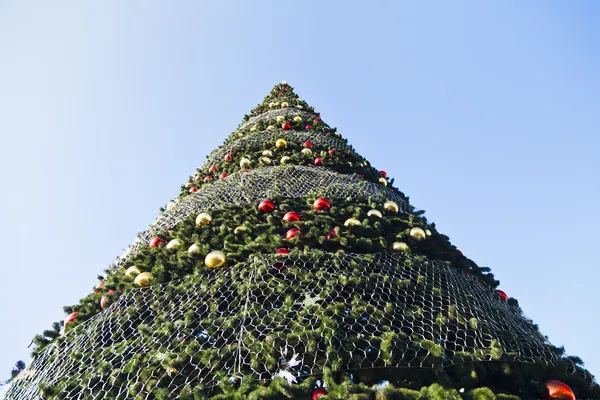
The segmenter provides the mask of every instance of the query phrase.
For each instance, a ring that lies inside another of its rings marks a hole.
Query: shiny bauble
[[[228,175],[225,173],[223,173],[218,176],[220,177],[218,178],[223,179],[227,178]]]
[[[331,204],[328,199],[324,198],[318,198],[314,201],[313,206],[312,206],[314,210],[321,211],[327,211],[331,208]]]
[[[264,165],[270,165],[272,161],[269,157],[261,157],[260,159],[259,157],[259,162]]]
[[[289,104],[286,102],[282,102],[281,104],[281,108],[285,108],[289,107]]]
[[[245,157],[242,157],[239,164],[241,169],[246,169],[250,168],[251,164],[251,160]]]
[[[399,209],[397,203],[396,203],[393,201],[388,201],[384,203],[384,209],[387,211],[394,212],[392,213],[397,213]]]
[[[210,175],[206,176],[203,180],[204,182],[208,182],[213,180],[213,177]]]
[[[264,200],[260,202],[258,206],[258,210],[264,213],[268,213],[272,212],[275,208],[275,207],[274,203],[270,200]]]
[[[172,239],[166,246],[167,249],[175,249],[181,245],[181,241],[178,239]]]
[[[100,301],[100,308],[103,310],[107,308],[110,303],[110,298],[107,296],[103,296]]]
[[[501,298],[505,301],[508,302],[508,297],[506,293],[504,291],[500,290],[496,290],[496,291]]]
[[[426,231],[425,231],[427,236],[431,236],[432,235],[431,231],[427,229]]]
[[[268,125],[266,129],[266,130],[270,131],[275,130],[275,126],[273,125]]]
[[[196,244],[192,244],[188,249],[187,251],[189,255],[199,254],[201,252],[200,247]]]
[[[195,187],[191,187],[193,188],[190,188],[189,192],[192,193],[198,192],[196,191],[199,190]]]
[[[134,266],[130,266],[125,272],[125,276],[130,279],[134,279],[135,277],[141,273],[141,272],[138,267]]]
[[[426,233],[422,228],[418,227],[412,227],[410,231],[410,236],[418,240],[421,240],[426,238]]]
[[[141,287],[145,287],[150,286],[154,278],[151,272],[142,272],[135,278],[134,283]]]
[[[291,129],[291,124],[287,122],[286,122],[282,124],[282,128],[283,130],[287,130]]]
[[[312,149],[313,148],[313,144],[309,141],[306,141],[303,143],[303,147],[310,148]]]
[[[207,268],[211,269],[220,268],[224,266],[226,264],[227,260],[225,255],[222,251],[214,250],[216,251],[212,251],[206,256],[205,260],[205,264]]]
[[[281,248],[277,249],[275,254],[280,255],[288,255],[290,254],[290,250],[286,248]]]
[[[323,165],[323,161],[322,157],[317,157],[316,159],[315,157],[314,164],[316,166],[321,166]]]
[[[386,172],[382,170],[383,171],[379,171],[379,175],[384,178],[387,178],[387,174]]]
[[[203,225],[207,225],[211,223],[212,221],[212,217],[210,214],[206,213],[200,213],[196,218],[195,222],[197,227],[199,227]]]
[[[323,388],[317,388],[319,389],[315,389],[312,394],[311,400],[317,400],[323,396],[327,395],[329,393]]]
[[[154,237],[151,241],[149,245],[149,247],[154,248],[158,248],[161,243],[165,243],[166,242],[158,237]]]
[[[94,293],[97,294],[99,293],[99,289],[101,289],[105,286],[105,282],[103,281],[102,281],[98,283],[95,287]]]
[[[284,149],[287,145],[287,141],[285,139],[279,138],[281,139],[277,139],[275,145],[277,149]]]
[[[375,209],[372,209],[368,211],[367,216],[371,217],[372,216],[378,218],[382,218],[382,214],[379,210]]]
[[[301,153],[307,155],[312,155],[312,150],[309,148],[305,148],[301,150]]]
[[[283,116],[277,116],[276,119],[277,122],[281,122],[285,120],[285,117]]]
[[[385,178],[381,177],[380,179],[379,177],[379,183],[380,183],[385,186],[387,186],[387,182]]]
[[[302,120],[303,119],[299,116],[295,116],[297,117],[294,117],[294,121],[297,122],[301,122]]]
[[[288,212],[284,215],[283,220],[286,222],[293,222],[300,221],[300,216],[297,212],[293,211],[289,211],[291,212]]]
[[[210,167],[208,171],[212,173],[212,172],[216,172],[218,170],[216,166],[214,166],[214,165]]]
[[[292,159],[288,156],[283,156],[280,161],[281,164],[286,164]]]
[[[291,228],[293,229],[289,229],[286,233],[286,238],[287,240],[291,240],[295,238],[295,237],[302,238],[303,238],[303,236],[299,228]]]
[[[240,225],[234,229],[234,234],[238,235],[243,233],[247,231],[249,229],[246,226],[242,225]]]
[[[75,321],[77,316],[80,313],[78,312],[73,312],[66,317],[64,321],[64,327],[65,327],[70,323]]]
[[[569,386],[562,382],[557,380],[551,380],[544,383],[544,387],[543,400],[577,400],[574,393]]]
[[[271,150],[264,150],[262,153],[263,156],[268,157],[273,157],[273,154]]]
[[[312,129],[312,125],[308,124],[305,126],[305,129]]]
[[[225,161],[230,161],[234,159],[234,154],[232,153],[227,153],[224,158]]]
[[[409,250],[409,246],[406,243],[402,242],[394,242],[392,246],[393,250],[405,252]]]
[[[344,222],[344,226],[360,226],[361,224],[360,220],[359,220],[355,218],[349,218]]]

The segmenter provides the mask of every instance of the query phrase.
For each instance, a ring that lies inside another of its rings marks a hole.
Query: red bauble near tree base
[[[323,161],[322,157],[317,157],[316,159],[315,157],[314,164],[316,166],[321,166],[323,165]]]
[[[313,144],[309,141],[305,141],[303,144],[303,146],[309,148],[313,148]]]
[[[230,161],[234,159],[234,154],[230,153],[227,153],[225,156],[225,161]]]
[[[281,248],[277,249],[275,254],[280,255],[286,255],[290,254],[290,250],[286,248]]]
[[[275,208],[275,207],[274,203],[270,200],[264,200],[260,202],[258,207],[259,211],[260,211],[264,213],[268,213],[272,212]]]
[[[282,128],[283,130],[287,130],[291,129],[291,124],[287,122],[286,122],[282,124]]]
[[[327,390],[326,390],[323,388],[319,388],[313,391],[311,400],[317,400],[323,396],[328,394]]]
[[[215,172],[217,171],[217,167],[213,165],[213,167],[212,165],[209,169],[209,172]]]
[[[300,221],[300,216],[297,212],[293,211],[289,211],[291,212],[288,212],[284,215],[283,220],[286,222],[293,222]]]
[[[544,387],[543,400],[577,400],[574,393],[569,386],[562,382],[557,380],[552,380],[545,382]]]
[[[497,292],[504,301],[508,302],[508,298],[507,294],[503,291],[501,290],[497,290]]]
[[[328,199],[324,198],[317,198],[313,204],[313,209],[319,211],[327,211],[330,209],[331,205]]]

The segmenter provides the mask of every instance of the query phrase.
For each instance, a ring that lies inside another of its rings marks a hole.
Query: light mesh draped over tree
[[[35,338],[34,362],[15,376],[0,394],[0,399],[199,399],[280,398],[317,399],[477,399],[600,398],[599,387],[577,357],[567,357],[562,349],[553,347],[521,310],[516,300],[497,290],[498,283],[488,271],[467,258],[395,188],[385,172],[376,170],[286,84],[281,82],[267,96],[182,187],[181,193],[110,267],[95,290],[77,304],[64,309],[70,316]]]

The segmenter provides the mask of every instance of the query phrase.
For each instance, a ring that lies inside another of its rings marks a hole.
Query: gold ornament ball
[[[249,168],[251,164],[251,160],[247,158],[243,157],[242,158],[239,164],[241,169],[247,169]]]
[[[293,120],[296,122],[301,122],[302,120],[303,119],[299,116],[295,116]]]
[[[344,226],[360,226],[361,224],[361,223],[358,219],[354,218],[349,218],[344,222]]]
[[[275,107],[276,103],[274,102],[270,102],[269,105],[270,109],[271,108]]]
[[[134,266],[130,266],[125,272],[125,276],[130,279],[134,279],[135,277],[141,273],[141,272],[138,267]]]
[[[387,182],[385,178],[381,177],[379,178],[379,182],[385,186],[387,186]]]
[[[277,149],[284,149],[286,147],[287,143],[285,139],[277,139],[275,145]]]
[[[378,210],[374,209],[370,209],[372,210],[368,211],[367,216],[374,216],[378,218],[382,218],[382,213]]]
[[[271,163],[271,159],[268,157],[261,157],[259,160],[261,164],[268,165],[272,164]]]
[[[277,116],[276,119],[277,122],[281,122],[285,120],[285,117],[283,116]]]
[[[207,225],[211,223],[212,221],[212,217],[210,214],[206,213],[200,213],[197,217],[195,221],[197,227],[199,227],[203,225]]]
[[[289,104],[286,102],[282,102],[281,104],[281,108],[285,108],[289,107]]]
[[[416,239],[421,240],[426,238],[426,233],[422,228],[418,227],[412,227],[410,231],[410,236]]]
[[[275,128],[275,126],[274,125],[270,125],[265,129],[270,130],[274,130]]]
[[[427,229],[426,231],[425,231],[427,236],[431,236],[432,235],[431,231]]]
[[[225,255],[222,251],[214,250],[216,251],[212,251],[206,256],[205,261],[205,263],[206,267],[210,269],[219,268],[224,266],[227,260]]]
[[[263,156],[269,157],[273,157],[273,154],[271,150],[264,150],[262,153]]]
[[[409,248],[407,244],[403,242],[394,242],[392,248],[393,246],[393,250],[405,252],[409,250]]]
[[[166,246],[167,249],[174,249],[181,245],[181,241],[178,239],[174,239],[170,241],[169,242]]]
[[[144,272],[142,273],[141,273],[135,278],[134,283],[141,287],[145,287],[149,286],[152,282],[154,278],[152,274],[149,272]]]
[[[188,249],[188,254],[192,255],[195,254],[199,254],[200,252],[200,247],[196,244],[192,244]]]
[[[388,201],[384,203],[384,208],[386,211],[390,211],[396,213],[397,213],[399,209],[397,203],[396,203],[393,201]]]
[[[234,229],[234,234],[239,234],[243,233],[247,231],[247,227],[243,225],[240,225]]]
[[[303,148],[301,152],[304,154],[308,155],[312,155],[312,150],[309,148]]]

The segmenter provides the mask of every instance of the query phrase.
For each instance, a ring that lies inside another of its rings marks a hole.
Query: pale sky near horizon
[[[0,0],[0,165],[1,169],[0,236],[2,251],[0,291],[0,380],[4,380],[17,359],[29,360],[31,338],[65,317],[61,306],[77,303],[96,284],[96,278],[158,214],[159,208],[178,194],[179,187],[278,81],[285,80],[377,168],[386,170],[400,189],[466,255],[482,266],[489,266],[505,292],[518,299],[523,310],[555,344],[582,358],[592,374],[600,374],[599,238],[596,231],[600,223],[600,79],[600,3],[593,1],[469,1],[439,2],[377,1],[371,3],[306,1],[296,5],[279,1],[201,1],[57,2]]]

